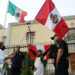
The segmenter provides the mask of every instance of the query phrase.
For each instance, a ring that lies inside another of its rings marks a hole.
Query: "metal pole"
[[[14,48],[14,47],[6,47],[5,49],[9,49]],[[28,47],[28,45],[24,46],[20,46],[20,48]],[[17,48],[19,47],[15,47],[16,48]]]
[[[8,1],[7,8],[5,17],[4,24],[2,36],[2,42],[3,40],[3,39],[5,27],[7,16],[8,8],[9,4],[9,0]]]

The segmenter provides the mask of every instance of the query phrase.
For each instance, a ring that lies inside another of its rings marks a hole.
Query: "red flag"
[[[23,23],[25,22],[24,17],[27,16],[27,12],[24,11],[21,13],[21,17],[20,22]]]
[[[28,48],[32,49],[37,55],[37,52],[39,49],[42,50],[43,53],[47,51],[50,47],[50,45],[46,45],[42,46],[43,45],[39,46],[31,46]],[[30,57],[33,61],[34,60],[36,56],[30,51],[32,50],[28,50],[29,52]],[[45,59],[49,59],[49,57],[48,52],[44,58]]]

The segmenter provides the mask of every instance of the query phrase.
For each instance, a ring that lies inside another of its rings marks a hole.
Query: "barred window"
[[[75,26],[73,22],[71,22],[71,27]]]
[[[75,40],[75,28],[71,28],[68,32],[67,36],[69,37],[66,39],[71,40]]]
[[[27,42],[31,42],[29,41],[33,42],[35,39],[35,32],[27,32],[27,34],[26,38]]]

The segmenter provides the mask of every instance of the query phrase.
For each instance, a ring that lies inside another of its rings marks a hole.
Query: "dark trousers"
[[[19,68],[11,68],[11,75],[20,75],[21,73],[21,69]]]
[[[66,68],[62,69],[62,67],[60,68],[56,68],[55,71],[55,75],[70,75],[68,73],[68,69],[64,69]]]
[[[7,71],[5,71],[4,75],[7,75]]]
[[[69,75],[68,72],[69,65],[69,61],[67,59],[66,61],[62,61],[61,64],[60,62],[57,68],[55,68],[55,75]]]

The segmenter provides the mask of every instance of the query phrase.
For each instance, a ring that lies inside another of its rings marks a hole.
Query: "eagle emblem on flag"
[[[20,17],[20,14],[18,13],[16,13],[16,17]]]
[[[51,14],[50,17],[53,22],[53,23],[57,24],[58,22],[58,16],[56,15]]]

